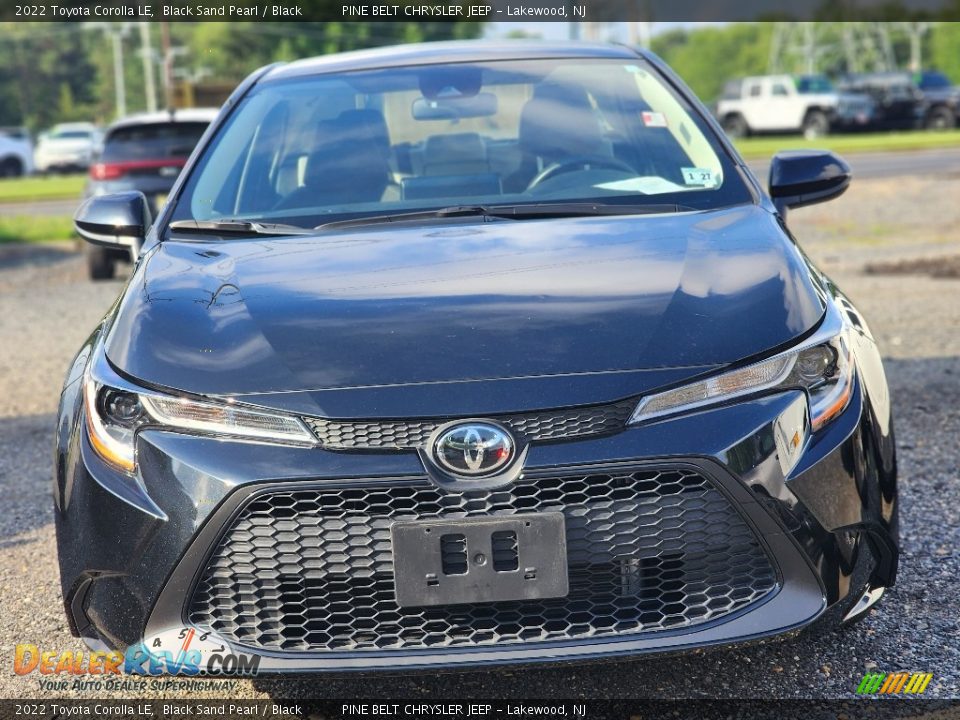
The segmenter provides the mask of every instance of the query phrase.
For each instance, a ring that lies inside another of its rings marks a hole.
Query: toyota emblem
[[[439,466],[449,472],[456,475],[475,477],[493,474],[505,467],[514,458],[515,442],[507,431],[493,424],[478,422],[470,422],[452,426],[437,437],[433,450],[434,459]]]

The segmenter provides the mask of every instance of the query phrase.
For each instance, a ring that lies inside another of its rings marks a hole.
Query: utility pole
[[[771,74],[790,73],[803,73],[809,75],[816,75],[820,69],[822,56],[828,48],[821,35],[819,24],[808,22],[779,22],[774,25],[768,68]]]
[[[156,92],[153,65],[153,55],[149,23],[140,21],[139,26],[141,41],[141,50],[140,50],[143,66],[144,78],[147,112],[153,112],[157,111]]]
[[[124,23],[117,26],[111,23],[108,31],[111,37],[113,56],[116,113],[118,118],[126,115],[126,94],[124,72],[123,49],[122,42],[128,26]]]
[[[907,35],[909,40],[910,50],[909,70],[913,72],[918,72],[923,69],[922,46],[923,36],[930,30],[932,23],[928,22],[903,22],[898,25]]]
[[[115,97],[115,109],[116,117],[121,117],[127,114],[123,48],[123,38],[129,33],[130,23],[100,22],[84,23],[82,27],[87,30],[102,30],[110,39],[112,48]]]
[[[649,49],[651,36],[651,27],[652,23],[648,21],[634,21],[627,23],[628,29],[628,41],[630,45]]]
[[[163,66],[163,80],[165,108],[169,110],[173,107],[173,55],[171,46],[169,24],[165,21],[160,23]]]

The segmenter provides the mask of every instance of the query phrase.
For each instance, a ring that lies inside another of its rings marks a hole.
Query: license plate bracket
[[[563,597],[568,593],[567,557],[564,514],[559,512],[500,517],[396,522],[391,526],[396,597],[401,608]]]

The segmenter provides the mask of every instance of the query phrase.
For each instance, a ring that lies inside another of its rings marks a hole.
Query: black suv
[[[938,71],[923,71],[917,73],[895,72],[857,74],[846,77],[838,84],[845,91],[867,93],[874,99],[877,107],[872,125],[877,129],[888,130],[922,128],[933,130],[947,130],[956,126],[960,115],[960,87],[953,86],[947,76]]]
[[[218,111],[214,109],[187,109],[135,115],[119,120],[107,129],[100,155],[90,167],[89,179],[84,192],[84,198],[131,190],[144,192],[153,216],[164,203],[166,196],[197,143]],[[130,261],[129,251],[92,246],[87,247],[88,272],[92,280],[109,279],[114,276],[117,261]]]

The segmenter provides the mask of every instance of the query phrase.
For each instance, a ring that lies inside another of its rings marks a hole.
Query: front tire
[[[830,130],[828,117],[821,111],[811,111],[806,116],[802,127],[804,138],[808,140],[813,140],[828,135]]]
[[[112,255],[108,249],[92,245],[88,245],[85,250],[88,272],[90,279],[96,281],[113,279],[116,271],[116,260]]]
[[[17,158],[11,157],[0,161],[0,178],[19,177],[23,175],[24,171],[23,163]]]
[[[733,114],[724,118],[722,126],[726,134],[731,138],[741,138],[746,137],[750,134],[749,127],[744,119],[741,115]]]
[[[934,107],[926,118],[925,125],[925,129],[936,131],[953,129],[956,123],[956,118],[953,112],[949,107]]]

